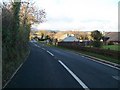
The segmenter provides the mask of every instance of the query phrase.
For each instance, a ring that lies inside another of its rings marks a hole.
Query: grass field
[[[108,49],[113,50],[120,51],[120,45],[105,45],[101,47],[104,49]]]

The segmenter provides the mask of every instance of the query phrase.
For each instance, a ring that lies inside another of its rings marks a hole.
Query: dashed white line
[[[118,76],[112,76],[114,79],[119,80],[120,80],[120,77]]]
[[[37,47],[41,47],[39,46],[37,45]]]
[[[35,46],[40,48],[44,50],[45,50],[45,48],[41,48],[41,47],[33,43]],[[53,56],[54,56],[51,52],[47,51],[47,52]]]
[[[91,90],[77,77],[65,64],[60,60],[57,61],[69,72],[80,85],[86,90]]]
[[[37,44],[32,43],[35,45]]]
[[[36,47],[37,47],[37,45],[33,43]]]
[[[37,47],[40,47],[38,44]]]
[[[47,51],[51,56],[54,56],[51,52]]]
[[[40,48],[40,46],[33,43],[35,46]]]
[[[44,50],[45,50],[45,48],[41,48]]]

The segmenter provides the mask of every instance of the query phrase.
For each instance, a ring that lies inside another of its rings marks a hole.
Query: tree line
[[[29,49],[28,46],[29,36],[31,28],[31,25],[35,23],[42,23],[44,21],[45,17],[45,10],[40,10],[34,7],[34,3],[29,2],[31,1],[23,2],[14,0],[13,2],[6,2],[8,3],[3,2],[2,7],[2,56],[3,74],[3,83],[4,85],[4,80],[7,80],[8,76],[10,76],[11,72],[15,71],[10,69],[17,67],[18,62],[25,56]]]

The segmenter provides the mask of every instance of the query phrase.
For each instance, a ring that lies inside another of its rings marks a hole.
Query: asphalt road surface
[[[94,88],[113,88],[120,89],[120,70],[113,68],[107,65],[102,64],[98,62],[96,62],[91,59],[76,53],[72,52],[73,51],[63,50],[58,48],[45,46],[45,45],[37,43],[38,42],[30,42],[30,46],[31,50],[29,55],[27,59],[20,69],[19,69],[15,75],[6,86],[5,88],[78,88],[90,90]]]

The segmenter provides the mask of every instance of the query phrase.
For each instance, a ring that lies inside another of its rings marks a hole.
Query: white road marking
[[[41,48],[40,47],[40,46],[37,45],[37,47]]]
[[[37,45],[33,43],[36,47],[37,47]]]
[[[80,85],[86,90],[91,90],[77,77],[65,64],[60,60],[57,61],[69,72]]]
[[[35,46],[41,48],[38,44],[37,46],[35,43],[33,43]],[[45,50],[45,48],[43,48],[41,49]],[[49,51],[48,53],[50,53]],[[54,55],[53,54],[53,56],[54,56]]]
[[[7,85],[15,75],[22,66],[24,64],[22,63],[13,74],[4,86],[3,88],[5,88]]]
[[[86,58],[96,62],[99,63],[103,64],[110,67],[114,68],[118,70],[120,70],[120,68],[116,67],[106,63],[99,61],[86,57]]]
[[[32,42],[32,44],[36,45],[35,44],[35,43]]]
[[[45,50],[45,48],[41,48],[44,50]]]
[[[38,42],[36,40],[32,40],[29,42]]]
[[[116,65],[113,66],[113,65],[108,64],[101,61],[99,61],[92,59],[88,57],[90,55],[86,55],[81,53],[76,53],[76,55],[80,55],[84,55],[85,58],[89,59],[98,63],[103,64],[110,67],[114,68],[118,70],[120,70],[120,68],[116,67]],[[82,57],[83,57],[84,56],[82,56]],[[104,61],[104,60],[103,59],[103,61]]]
[[[114,79],[119,80],[120,80],[120,77],[118,76],[112,76]]]
[[[27,56],[26,57],[24,62],[20,64],[20,65],[12,75],[5,85],[3,87],[4,89],[7,85],[15,75],[19,70],[25,62],[27,59],[30,53],[30,51],[29,51]]]
[[[35,46],[40,47],[38,45]]]
[[[40,46],[36,44],[33,43],[35,46],[40,48]]]
[[[54,56],[51,52],[47,51],[51,56]]]

